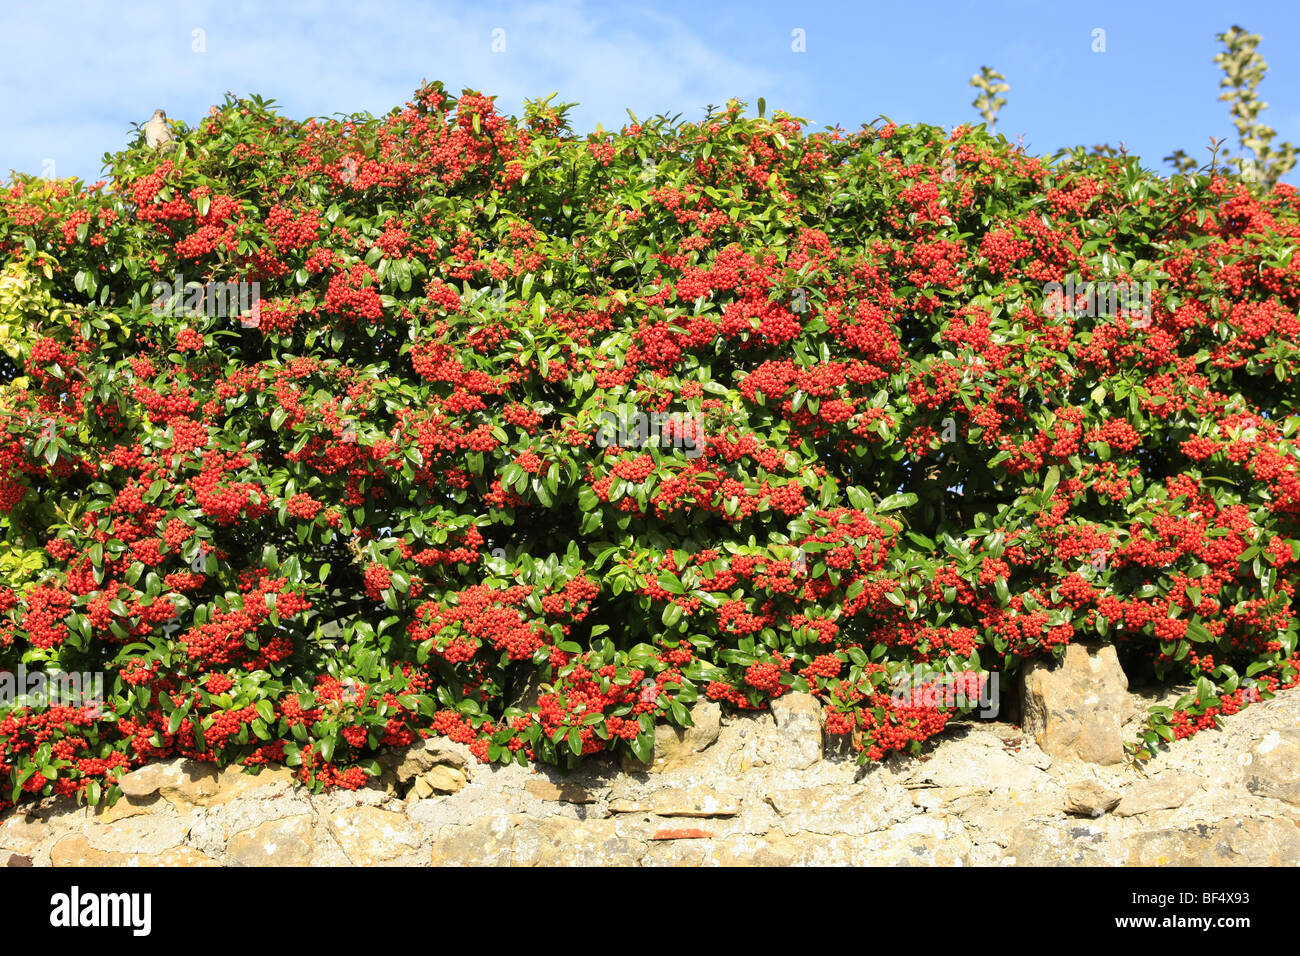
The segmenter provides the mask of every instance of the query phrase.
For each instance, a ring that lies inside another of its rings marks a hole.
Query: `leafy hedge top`
[[[1296,190],[1283,184],[1266,193],[1223,175],[1160,179],[1129,157],[1072,152],[1039,160],[978,128],[895,127],[807,134],[792,116],[745,117],[738,102],[696,124],[661,118],[574,136],[561,106],[531,102],[522,121],[499,115],[489,98],[430,85],[388,116],[290,122],[259,99],[230,99],[161,152],[137,144],[105,159],[112,179],[92,186],[18,176],[0,196],[0,344],[4,348],[0,493],[8,539],[0,604],[0,661],[9,671],[105,673],[103,709],[22,705],[0,720],[0,769],[21,792],[108,795],[122,771],[171,753],[249,765],[286,760],[314,785],[363,783],[374,748],[433,732],[471,743],[480,759],[559,761],[623,747],[647,756],[656,719],[684,724],[697,694],[749,709],[796,687],[825,702],[827,732],[848,735],[866,759],[917,747],[973,702],[897,692],[900,671],[982,675],[1099,634],[1117,643],[1128,667],[1197,682],[1178,708],[1153,710],[1139,753],[1297,680],[1295,592],[1300,485],[1295,384],[1300,286]],[[243,314],[208,308],[228,282],[259,283]],[[1121,284],[1119,300],[1083,295],[1088,280]]]

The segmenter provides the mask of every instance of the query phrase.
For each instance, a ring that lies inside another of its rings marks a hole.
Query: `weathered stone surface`
[[[661,817],[697,817],[701,818],[734,816],[740,812],[741,803],[738,798],[712,788],[695,788],[685,789],[672,788],[658,791],[651,795],[648,802],[648,812]]]
[[[1166,809],[1173,809],[1181,806],[1200,789],[1204,781],[1195,775],[1172,772],[1133,784],[1124,794],[1114,812],[1116,816],[1129,817]]]
[[[765,757],[768,763],[792,769],[804,769],[821,760],[823,755],[822,710],[820,703],[809,693],[789,693],[771,701],[771,711],[776,724],[778,745],[770,755]]]
[[[927,787],[910,790],[910,798],[913,805],[926,810],[932,810],[962,803],[974,803],[988,796],[989,790],[984,787],[960,786],[956,787]]]
[[[1127,864],[1137,866],[1295,866],[1300,860],[1300,830],[1295,821],[1276,819],[1248,819],[1141,833],[1128,840],[1129,854]]]
[[[802,770],[820,764],[824,753],[820,706],[812,695],[792,693],[772,701],[770,712],[753,714],[741,736],[743,741],[736,752],[726,757],[725,766],[728,773],[744,773],[756,768],[783,770]]]
[[[133,799],[140,799],[149,797],[165,788],[176,790],[188,785],[189,770],[198,768],[192,761],[182,758],[178,758],[168,761],[149,764],[119,778],[119,786],[126,797]],[[217,774],[212,768],[211,776],[214,782]],[[200,777],[208,775],[200,773]]]
[[[226,865],[243,866],[306,866],[311,862],[313,843],[313,816],[309,813],[270,821],[251,829],[236,834],[230,839],[226,852]]]
[[[164,783],[178,781],[181,776],[180,765],[183,761],[179,760],[149,764],[124,775],[119,778],[119,786],[126,797],[134,799],[144,798],[156,794]]]
[[[866,768],[827,757],[795,770],[797,752],[781,737],[793,724],[768,712],[730,717],[705,752],[690,754],[653,775],[619,774],[613,762],[595,760],[566,775],[510,766],[435,764],[412,779],[404,801],[393,784],[312,794],[292,782],[286,769],[261,778],[223,770],[212,792],[206,770],[175,761],[134,779],[136,795],[107,810],[79,807],[68,798],[46,798],[0,818],[0,858],[38,866],[277,865],[673,865],[1288,865],[1300,861],[1300,814],[1290,802],[1300,721],[1300,692],[1287,692],[1238,714],[1219,731],[1178,742],[1141,767],[1081,768],[1074,759],[1050,760],[1031,737],[1003,724],[960,723],[917,758],[898,757]],[[420,789],[432,796],[431,775],[457,790],[434,799],[417,799]]]
[[[86,817],[88,821],[98,824],[106,824],[111,823],[134,816],[146,815],[159,812],[159,797],[155,796],[151,799],[145,798],[138,802],[128,798],[118,799],[112,806],[102,803],[96,807],[86,807]]]
[[[275,795],[275,791],[259,790],[237,799],[217,804],[193,814],[194,821],[184,841],[211,856],[219,856],[225,853],[229,842],[236,835],[276,820],[313,813],[313,803],[301,793]]]
[[[1112,837],[1108,829],[1098,823],[1073,822],[1060,826],[1035,821],[1017,825],[1012,829],[1006,851],[1007,861],[1020,866],[1108,866],[1123,865],[1128,852],[1119,839]]]
[[[967,746],[940,748],[927,759],[912,762],[904,772],[908,785],[926,785],[944,788],[978,788],[988,791],[999,789],[1033,791],[1053,785],[1052,779],[1044,772],[1003,749],[991,735],[973,735],[971,739],[962,742]]]
[[[142,866],[165,867],[203,867],[220,866],[219,862],[188,846],[180,846],[169,848],[158,853],[136,853],[97,849],[84,837],[79,835],[70,835],[59,841],[51,850],[51,865],[67,867],[91,867]]]
[[[716,862],[726,866],[952,866],[968,864],[971,850],[970,842],[957,821],[922,814],[895,828],[861,837],[800,833],[792,836],[779,829],[760,835],[735,835],[724,840],[716,854]]]
[[[191,814],[183,817],[174,812],[135,816],[105,825],[86,828],[84,834],[92,846],[102,850],[136,853],[156,854],[186,842],[194,818]]]
[[[201,805],[210,807],[221,805],[246,796],[255,796],[262,798],[291,793],[295,780],[293,771],[286,767],[268,767],[255,774],[248,773],[240,766],[230,766],[222,769],[216,780],[216,791],[202,800]]]
[[[636,798],[616,797],[608,802],[609,812],[617,814],[650,814],[663,817],[733,817],[741,811],[741,800],[738,796],[710,787],[691,787],[662,789]]]
[[[343,866],[349,867],[354,865],[328,827],[319,820],[313,830],[313,844],[309,867]],[[397,856],[384,859],[380,865],[388,866],[403,865],[423,865],[425,861],[424,855],[414,849],[403,846]]]
[[[51,850],[51,865],[56,867],[65,866],[90,866],[113,865],[107,861],[111,857],[121,858],[121,854],[111,853],[91,847],[84,836],[76,835],[69,835],[60,840]]]
[[[369,806],[359,806],[338,811],[328,818],[328,827],[350,863],[359,866],[373,865],[404,855],[419,848],[421,841],[420,829],[400,812],[383,810]]]
[[[498,866],[511,864],[517,829],[526,818],[522,816],[499,813],[473,821],[465,826],[448,826],[441,829],[434,839],[430,861],[432,866]]]
[[[962,866],[970,863],[971,841],[962,824],[955,818],[927,814],[911,818],[897,826],[867,835],[865,848],[870,865],[889,866]]]
[[[394,750],[381,755],[379,761],[381,767],[393,774],[396,780],[403,784],[410,783],[414,778],[426,774],[436,766],[446,766],[464,771],[469,767],[472,756],[467,746],[441,737],[432,737],[418,742],[403,750]]]
[[[363,805],[381,807],[398,799],[397,789],[384,785],[382,777],[354,790],[341,788],[326,790],[313,798],[312,803],[314,808],[327,814],[339,810]],[[275,795],[268,793],[258,793],[257,796],[270,797]]]
[[[887,792],[883,786],[862,784],[830,784],[822,786],[769,792],[765,799],[779,816],[781,830],[788,835],[805,832],[829,835],[833,834],[862,835],[881,829],[893,822],[904,819],[914,812],[904,791]]]
[[[1285,728],[1272,731],[1256,742],[1249,752],[1248,761],[1243,769],[1244,784],[1251,793],[1284,801],[1291,804],[1300,806],[1300,728]]]
[[[708,836],[698,836],[709,831],[663,830],[658,832],[664,835],[652,840],[639,860],[640,866],[669,866],[692,867],[719,865],[722,850],[720,841]]]
[[[19,813],[15,813],[0,822],[0,849],[15,851],[26,854],[40,844],[50,834],[50,828],[44,820]]]
[[[1068,813],[1095,817],[1099,817],[1115,808],[1121,800],[1121,794],[1093,780],[1085,780],[1071,783],[1065,790],[1065,808]]]
[[[708,857],[709,861],[725,866],[867,865],[865,855],[861,846],[845,846],[834,837],[820,834],[799,834],[793,837],[778,829],[767,833],[756,835],[744,834],[728,837]]]
[[[467,783],[467,778],[461,770],[454,767],[438,764],[422,775],[421,779],[427,783],[432,792],[448,794],[455,793],[462,789]]]
[[[555,782],[544,779],[536,779],[527,781],[525,788],[531,795],[543,800],[580,804],[586,804],[595,803],[597,796],[584,787],[575,783]]]
[[[647,842],[619,834],[615,819],[581,820],[562,817],[548,817],[536,825],[519,829],[511,861],[516,865],[545,866],[591,866],[628,865],[639,861],[647,849]]]
[[[626,771],[660,773],[674,769],[688,762],[690,758],[708,748],[718,739],[721,725],[721,707],[714,701],[699,701],[690,707],[692,726],[684,728],[660,724],[655,729],[654,759],[650,764],[642,763],[629,754],[624,755],[623,766]]]
[[[1060,664],[1034,661],[1026,665],[1022,689],[1023,724],[1026,730],[1033,735],[1042,750],[1054,757],[1069,757],[1096,764],[1122,763],[1124,756],[1122,726],[1132,710],[1127,678],[1120,666],[1113,645],[1107,645],[1092,653],[1082,644],[1070,644]]]
[[[253,789],[278,785],[285,790],[292,784],[292,773],[286,768],[265,771],[256,776],[244,773],[240,767],[228,767],[220,771],[215,765],[179,758],[174,760],[142,767],[121,778],[118,784],[129,801],[137,803],[145,801],[157,794],[181,810],[210,805],[216,799],[227,801]],[[123,807],[117,815],[124,815],[127,811]]]

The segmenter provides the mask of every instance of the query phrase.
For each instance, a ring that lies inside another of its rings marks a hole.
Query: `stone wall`
[[[90,810],[59,800],[12,812],[0,823],[0,860],[13,865],[551,865],[871,864],[876,865],[1272,865],[1300,863],[1300,690],[1250,707],[1218,729],[1181,741],[1140,768],[1125,762],[1085,762],[1111,750],[1092,733],[1062,733],[1058,721],[1078,718],[1079,705],[1107,700],[1122,711],[1116,719],[1081,721],[1132,735],[1141,708],[1122,694],[1070,685],[1068,661],[1050,682],[1028,679],[1033,735],[1006,723],[975,722],[957,727],[921,758],[895,757],[866,769],[857,767],[849,754],[824,748],[816,701],[801,694],[782,699],[771,713],[722,719],[715,704],[696,705],[694,727],[684,732],[660,728],[654,766],[605,762],[568,775],[553,770],[479,765],[458,745],[436,740],[384,759],[385,775],[374,787],[310,796],[283,769],[254,776],[178,762],[145,767],[122,780],[126,796],[110,809]],[[1085,654],[1074,663],[1084,681],[1105,680],[1106,659]]]

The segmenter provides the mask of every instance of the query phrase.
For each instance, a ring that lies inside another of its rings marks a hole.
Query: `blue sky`
[[[1271,67],[1259,90],[1278,141],[1300,142],[1300,6],[1293,2],[1067,3],[1052,0],[970,3],[936,1],[844,3],[788,2],[709,3],[663,0],[652,4],[545,0],[530,2],[342,3],[138,2],[6,3],[0,13],[0,179],[11,170],[98,179],[104,152],[120,148],[157,106],[192,124],[228,91],[272,97],[293,117],[362,111],[382,113],[406,101],[424,77],[494,95],[505,112],[518,112],[523,99],[559,91],[559,99],[582,104],[574,115],[578,130],[623,125],[628,107],[641,116],[661,112],[699,117],[703,107],[735,96],[808,118],[816,128],[837,124],[853,128],[878,116],[947,126],[977,120],[969,78],[985,63],[1005,73],[1011,88],[997,128],[1039,154],[1072,144],[1124,143],[1152,169],[1176,146],[1204,160],[1210,135],[1236,140],[1225,103],[1219,101],[1216,35],[1235,23],[1263,36],[1260,51]],[[1093,30],[1105,30],[1105,52],[1093,52]],[[806,52],[791,49],[795,30],[804,30]]]

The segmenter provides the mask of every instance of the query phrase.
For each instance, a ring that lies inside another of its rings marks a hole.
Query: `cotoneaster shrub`
[[[698,697],[749,710],[795,688],[825,703],[827,732],[850,737],[864,760],[918,747],[969,707],[892,693],[900,672],[1003,674],[1085,638],[1115,642],[1130,673],[1195,684],[1176,709],[1153,709],[1138,755],[1297,682],[1297,348],[1300,271],[1296,190],[1213,175],[1162,179],[1127,157],[1074,152],[1040,160],[979,128],[895,127],[807,134],[792,116],[744,117],[738,102],[698,123],[637,119],[616,134],[574,135],[562,107],[534,101],[517,122],[476,92],[452,98],[434,83],[389,116],[291,122],[260,99],[229,100],[162,153],[138,144],[106,159],[111,179],[91,186],[19,176],[0,195],[2,373],[0,495],[7,535],[0,662],[6,670],[105,673],[103,709],[25,705],[0,712],[0,761],[10,801],[49,792],[113,799],[119,774],[172,754],[251,766],[284,760],[315,786],[363,784],[377,749],[436,733],[469,743],[479,759],[560,762],[623,749],[648,757],[656,721],[685,724]],[[241,315],[197,313],[162,298],[181,283],[259,282],[260,300]],[[1151,284],[1149,319],[1061,301],[1073,279]]]

